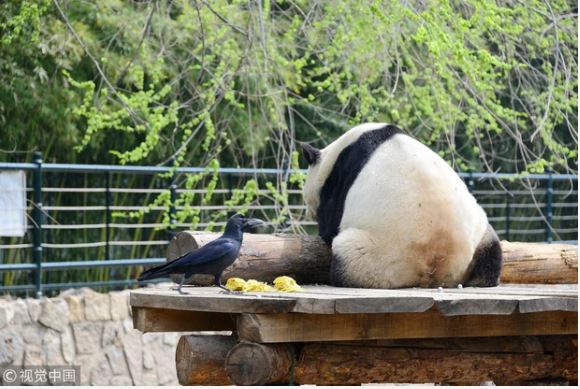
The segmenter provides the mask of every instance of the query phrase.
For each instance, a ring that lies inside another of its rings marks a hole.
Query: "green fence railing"
[[[0,292],[31,292],[40,297],[46,291],[86,286],[116,288],[134,285],[136,273],[140,267],[164,263],[164,248],[175,232],[161,222],[163,214],[168,215],[175,229],[189,229],[191,224],[178,222],[175,215],[181,208],[175,205],[178,195],[188,191],[203,195],[206,189],[184,189],[179,177],[206,171],[205,167],[161,167],[43,163],[40,153],[34,153],[33,163],[0,163],[0,170],[22,170],[27,172],[30,188],[25,188],[29,204],[27,211],[31,223],[24,238],[0,238]],[[526,241],[564,241],[575,243],[578,229],[577,190],[577,175],[551,173],[526,175],[481,173],[459,173],[488,215],[490,221],[502,239]],[[202,218],[197,227],[221,226],[226,223],[208,223],[202,215],[218,211],[236,211],[235,207],[229,207],[224,203],[232,195],[232,189],[246,178],[285,176],[289,172],[276,169],[222,168],[217,170],[222,182],[214,192],[222,198],[211,204],[191,204],[200,209]],[[292,199],[287,207],[292,214],[291,223],[310,232],[315,232],[315,223],[306,219],[300,188],[291,188],[287,191]],[[130,223],[120,223],[113,213],[136,211],[146,208],[152,213],[142,220]],[[249,206],[250,211],[273,214],[284,206],[274,200],[268,202],[261,201]],[[170,194],[170,207],[149,206],[152,197],[169,190]],[[272,222],[271,226],[278,231],[289,225]],[[159,173],[174,172],[171,178],[157,178]],[[90,175],[91,179],[75,177],[71,184],[69,179],[71,175]],[[140,180],[136,176],[147,177]]]

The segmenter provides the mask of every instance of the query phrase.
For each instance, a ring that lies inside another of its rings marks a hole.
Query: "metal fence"
[[[43,163],[40,154],[35,154],[33,163],[0,163],[0,170],[23,170],[27,172],[27,189],[29,225],[25,238],[0,238],[0,292],[34,293],[38,297],[45,292],[74,287],[115,288],[132,286],[141,266],[163,263],[165,247],[176,230],[191,228],[191,222],[177,222],[174,215],[185,207],[175,206],[176,198],[185,193],[197,194],[196,203],[190,205],[200,210],[197,228],[222,228],[226,219],[216,222],[208,221],[211,212],[235,212],[237,208],[226,205],[234,190],[250,177],[263,183],[274,176],[285,177],[289,171],[269,169],[218,168],[220,182],[213,192],[216,196],[209,204],[202,199],[208,188],[184,189],[184,177],[207,171],[200,167],[181,168],[101,165],[80,165]],[[545,173],[520,176],[511,174],[459,173],[487,213],[490,221],[502,239],[525,241],[568,241],[576,243],[578,227],[577,196],[577,175]],[[258,191],[263,197],[251,204],[249,211],[272,220],[282,207],[289,211],[285,222],[269,222],[273,232],[296,227],[311,233],[315,233],[315,223],[304,218],[305,211],[299,187],[289,187],[289,204],[281,204],[263,188]],[[169,192],[170,206],[150,205],[157,195]],[[124,220],[118,213],[145,211],[141,216]],[[172,231],[163,218],[171,220]]]

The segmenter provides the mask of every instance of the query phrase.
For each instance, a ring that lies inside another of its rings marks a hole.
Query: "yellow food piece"
[[[296,282],[293,278],[286,276],[280,276],[275,279],[273,283],[274,283],[275,288],[280,291],[287,292],[294,292],[302,290],[302,289]]]
[[[263,282],[258,281],[253,279],[248,279],[250,280],[246,281],[244,286],[242,290],[244,292],[261,292],[272,291],[275,289]]]
[[[246,281],[240,278],[234,278],[229,278],[225,286],[228,289],[234,291],[242,291],[246,285]]]

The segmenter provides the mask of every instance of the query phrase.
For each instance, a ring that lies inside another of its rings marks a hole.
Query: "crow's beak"
[[[255,230],[257,226],[261,225],[265,222],[259,219],[255,219],[251,218],[253,219],[245,219],[244,223],[243,224],[243,230],[251,232]]]

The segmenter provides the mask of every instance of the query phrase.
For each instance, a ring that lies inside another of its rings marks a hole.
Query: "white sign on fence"
[[[24,171],[0,171],[0,236],[21,237],[26,233],[27,222],[26,211],[26,176]]]

